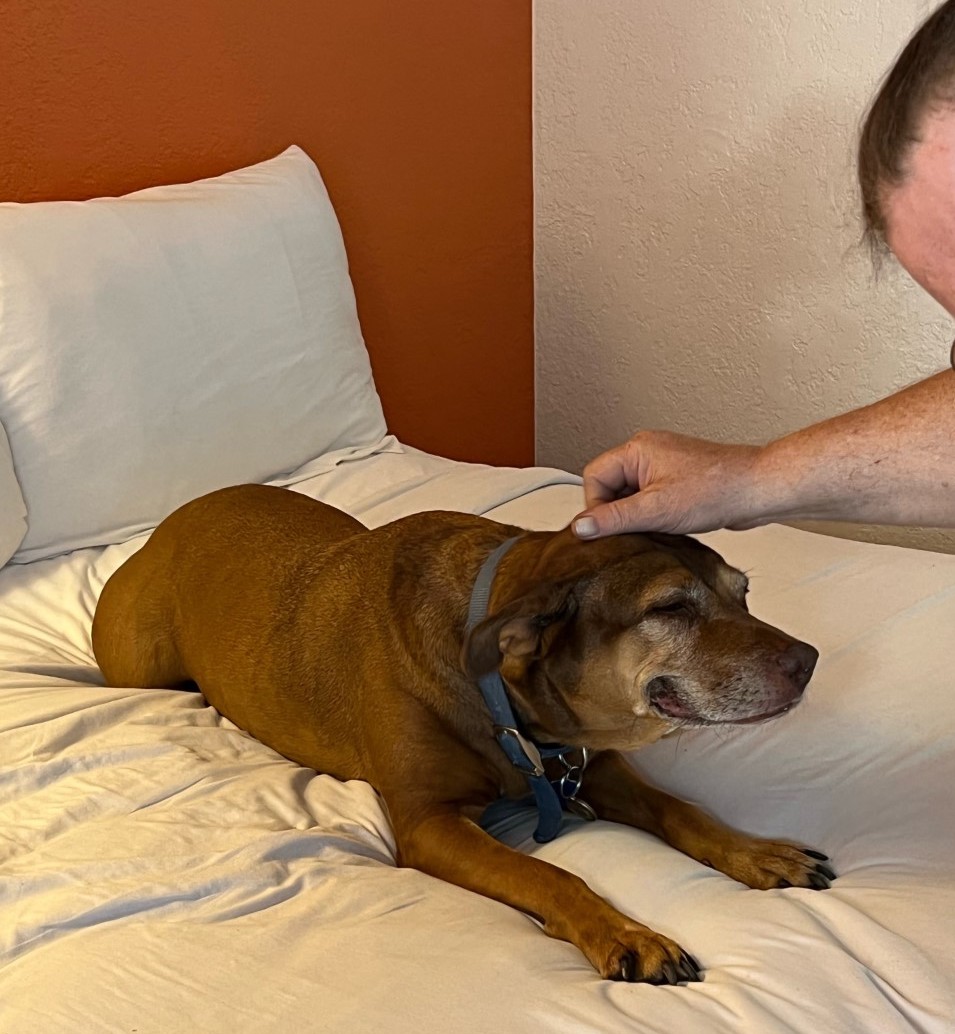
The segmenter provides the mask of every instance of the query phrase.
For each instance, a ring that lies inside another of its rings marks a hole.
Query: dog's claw
[[[829,861],[829,857],[821,852],[809,849],[801,848],[802,853],[818,861],[824,862]]]
[[[681,950],[679,962],[675,962],[670,959],[665,959],[653,975],[645,977],[638,976],[638,956],[633,952],[628,952],[620,957],[617,973],[611,978],[617,981],[630,983],[641,982],[656,986],[663,985],[677,986],[693,982],[699,982],[703,979],[699,965],[693,957]]]
[[[699,965],[695,959],[685,951],[681,951],[681,960],[679,968],[681,972],[685,974],[688,981],[693,982],[697,982],[702,980],[701,970]]]
[[[790,881],[784,878],[780,878],[777,885],[780,888],[790,888],[794,885]]]
[[[689,966],[692,971],[696,973],[700,973],[700,965],[694,957],[684,950],[681,950],[681,962]]]
[[[829,881],[822,876],[812,872],[809,876],[809,881],[812,888],[817,890],[828,889],[829,887]]]
[[[820,864],[817,864],[815,868],[816,872],[820,874],[828,880],[833,880],[837,878],[835,873],[828,867]]]

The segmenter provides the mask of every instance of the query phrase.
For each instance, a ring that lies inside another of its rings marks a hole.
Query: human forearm
[[[693,534],[724,527],[742,529],[780,521],[820,520],[955,527],[955,372],[947,370],[871,405],[800,430],[764,446],[726,445],[661,431],[643,431],[591,461],[583,473],[587,509],[574,521],[575,533],[584,538],[630,531],[662,531]]]
[[[811,426],[770,443],[757,456],[753,472],[758,501],[759,517],[745,524],[818,519],[947,527],[955,527],[955,372],[948,369],[873,404]]]

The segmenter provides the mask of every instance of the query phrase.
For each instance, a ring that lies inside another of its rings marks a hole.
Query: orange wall
[[[495,463],[529,464],[533,456],[533,335],[530,0],[0,0],[0,200],[80,199],[217,173],[271,156],[294,141],[318,162],[342,223],[366,339],[391,429],[408,443],[449,456]]]

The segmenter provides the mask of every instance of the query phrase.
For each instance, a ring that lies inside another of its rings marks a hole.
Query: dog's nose
[[[777,663],[787,677],[797,686],[800,691],[805,688],[811,677],[818,658],[818,651],[807,643],[797,642],[790,646],[777,657]]]

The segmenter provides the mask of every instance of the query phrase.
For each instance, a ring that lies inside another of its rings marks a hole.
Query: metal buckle
[[[526,768],[517,763],[511,758],[512,763],[520,771],[530,776],[539,777],[545,774],[542,758],[536,746],[522,735],[515,727],[495,726],[495,732],[500,742],[509,737],[516,742],[525,756],[525,760],[530,763],[531,768]]]

